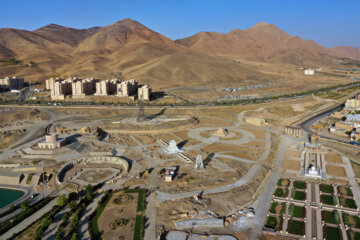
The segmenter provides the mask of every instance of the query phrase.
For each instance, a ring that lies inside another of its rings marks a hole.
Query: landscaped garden
[[[333,189],[332,185],[326,184],[320,184],[320,191],[324,193],[334,194],[333,193]]]
[[[338,228],[333,227],[325,225],[323,231],[324,239],[329,240],[341,240],[341,236],[342,236],[340,229]]]
[[[325,223],[336,224],[340,224],[340,216],[338,212],[338,211],[334,210],[336,211],[322,211],[322,217]]]
[[[286,189],[280,188],[276,188],[275,192],[274,193],[275,196],[278,197],[287,198],[289,193],[289,191],[286,187]]]
[[[305,207],[298,206],[294,205],[290,205],[289,207],[288,214],[293,217],[298,218],[304,218],[306,213]]]
[[[357,207],[354,199],[350,198],[348,198],[340,197],[340,202],[341,206],[348,208],[356,209]]]
[[[288,223],[288,233],[296,235],[301,236],[305,235],[305,223],[301,221],[293,220],[295,219],[290,219]]]
[[[353,194],[351,189],[349,188],[351,187],[342,186],[338,186],[338,188],[337,188],[339,193],[340,193],[341,196],[344,196],[353,197]]]
[[[336,205],[336,202],[335,197],[334,197],[331,195],[326,195],[322,194],[321,196],[320,194],[320,199],[322,204],[331,205]]]
[[[284,187],[289,187],[290,184],[290,180],[288,179],[279,179],[277,185],[277,186]]]
[[[306,192],[302,191],[293,190],[292,194],[292,198],[296,200],[305,201],[306,199]]]
[[[307,186],[306,182],[302,181],[295,181],[293,184],[294,188],[297,189],[301,189],[305,190]]]
[[[360,218],[357,216],[344,213],[343,212],[343,216],[344,224],[348,226],[354,227],[360,229]]]
[[[273,202],[272,203],[270,209],[270,213],[281,215],[285,214],[286,208],[286,204],[284,203],[280,203],[275,201]]]
[[[348,238],[350,240],[356,240],[360,239],[360,232],[356,232],[348,230],[347,232]]]
[[[282,218],[280,217],[268,216],[267,220],[265,224],[265,227],[268,228],[275,229],[273,230],[277,231],[281,230],[282,222]]]

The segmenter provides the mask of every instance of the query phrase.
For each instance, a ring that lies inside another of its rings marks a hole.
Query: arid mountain
[[[15,59],[23,61],[17,64],[0,64],[0,75],[20,75],[35,81],[43,80],[52,76],[66,76],[75,75],[83,77],[93,76],[103,78],[105,72],[120,71],[127,77],[137,78],[141,81],[160,87],[191,85],[221,86],[255,84],[266,81],[272,81],[282,76],[275,74],[270,74],[247,62],[249,60],[254,61],[293,64],[320,63],[329,62],[337,56],[360,59],[360,49],[343,47],[331,49],[322,46],[311,40],[303,40],[289,35],[275,26],[264,23],[260,23],[247,30],[234,30],[226,34],[221,34],[213,32],[202,32],[191,37],[174,41],[130,19],[124,19],[108,26],[85,29],[75,29],[52,24],[45,26],[34,31],[29,31],[14,29],[0,29],[0,60],[5,63],[7,59]],[[31,67],[26,66],[31,61],[37,63]],[[238,61],[242,59],[247,61]]]

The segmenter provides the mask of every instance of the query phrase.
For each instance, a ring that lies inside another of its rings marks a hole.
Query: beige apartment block
[[[132,80],[124,81],[122,82],[117,84],[117,96],[122,97],[127,97],[135,94],[138,87],[138,82],[134,79],[130,79]]]
[[[104,81],[96,82],[96,91],[94,95],[97,96],[105,96],[109,95],[110,89],[110,81],[106,80],[102,80]]]
[[[23,88],[24,86],[24,78],[14,77],[6,77],[4,78],[0,78],[0,88],[16,90],[19,90]]]
[[[150,85],[145,85],[139,88],[138,89],[138,99],[140,100],[149,101],[150,99],[151,94],[152,90]]]
[[[72,97],[75,98],[79,98],[84,97],[87,95],[91,95],[93,92],[93,81],[89,80],[90,79],[84,80],[78,79],[70,84],[72,84]]]
[[[64,100],[66,96],[71,94],[72,92],[72,87],[71,82],[65,81],[56,81],[50,86],[51,98],[53,100]]]
[[[65,79],[59,78],[49,78],[51,79],[46,79],[45,84],[46,86],[44,87],[48,90],[52,90],[51,89],[54,85],[55,82],[61,82]]]

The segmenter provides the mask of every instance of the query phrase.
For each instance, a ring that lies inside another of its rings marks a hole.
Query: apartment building
[[[71,84],[72,84],[72,97],[75,98],[79,98],[87,96],[85,95],[90,95],[94,93],[93,88],[94,90],[93,84],[94,86],[94,81],[90,79],[83,79],[85,80],[79,79],[75,79],[77,80],[73,80]]]
[[[138,84],[137,80],[133,79],[130,80],[121,82],[117,84],[117,96],[122,97],[127,97],[135,94],[137,89],[138,89]]]
[[[14,77],[7,77],[3,78],[0,78],[0,88],[7,89],[15,90],[19,90],[23,88],[24,88],[24,78]]]
[[[150,99],[151,94],[152,90],[150,85],[143,85],[143,86],[138,88],[138,99],[140,100],[149,101]]]
[[[71,94],[72,92],[72,83],[68,81],[55,81],[49,86],[51,94],[51,99],[54,100],[64,100],[66,96]]]
[[[353,99],[348,99],[345,103],[345,109],[356,110],[360,110],[360,95],[358,95]]]
[[[94,95],[97,96],[105,96],[109,95],[110,83],[108,80],[104,80],[102,81],[96,82],[96,90]]]
[[[45,82],[45,86],[46,90],[51,90],[54,85],[55,82],[61,82],[65,80],[61,78],[49,78],[51,79],[46,79]]]

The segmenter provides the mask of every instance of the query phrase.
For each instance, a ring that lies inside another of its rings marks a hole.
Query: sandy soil
[[[326,153],[325,155],[325,159],[327,162],[338,163],[343,163],[343,162],[340,155],[336,153]]]
[[[326,168],[327,174],[335,176],[344,177],[346,177],[346,173],[344,168],[339,166],[335,166],[327,165]]]
[[[299,171],[300,169],[300,161],[294,160],[285,159],[282,165],[282,168],[289,170]]]
[[[301,151],[293,149],[287,149],[285,154],[286,154],[285,156],[289,158],[289,157],[300,158],[301,158]]]

